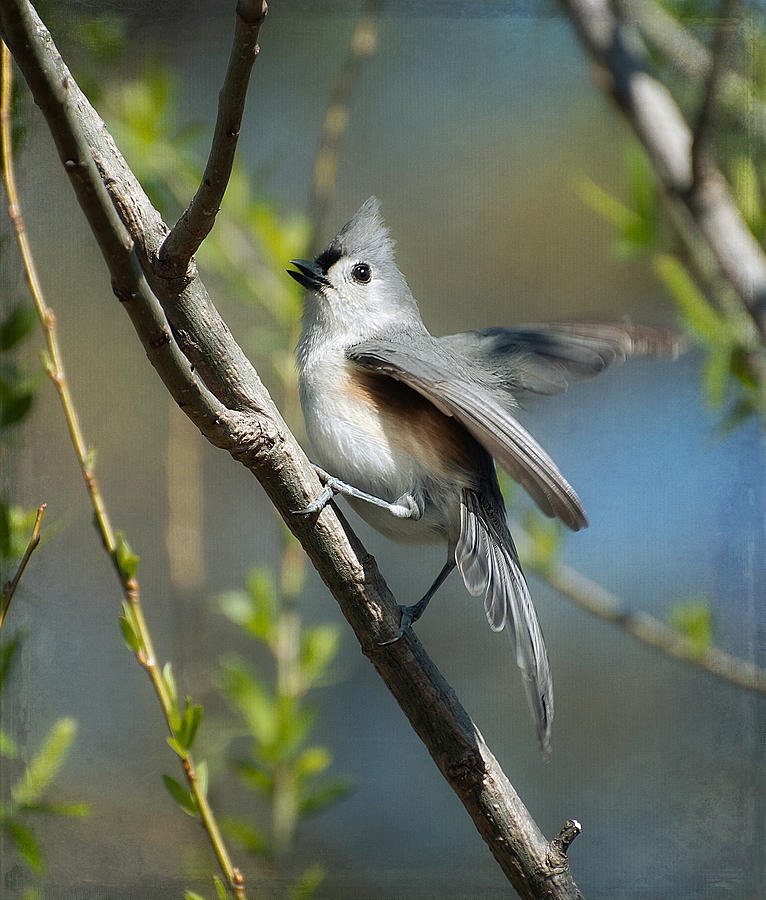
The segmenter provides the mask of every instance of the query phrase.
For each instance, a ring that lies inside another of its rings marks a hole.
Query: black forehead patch
[[[342,254],[340,246],[334,242],[316,258],[315,262],[322,272],[326,275],[332,265],[339,260]]]

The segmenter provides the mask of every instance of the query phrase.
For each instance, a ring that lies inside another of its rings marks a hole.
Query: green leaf
[[[745,397],[740,397],[727,412],[721,424],[721,430],[725,433],[730,433],[751,417],[758,411],[753,401],[749,398]]]
[[[34,400],[34,390],[22,383],[14,382],[0,381],[0,426],[5,427],[12,425],[22,420],[28,413]]]
[[[245,720],[249,730],[261,744],[269,746],[274,744],[278,736],[279,721],[277,705],[266,689],[241,660],[232,657],[224,661],[223,678],[223,691],[230,703],[239,710]]]
[[[261,831],[251,825],[240,820],[231,819],[225,821],[222,826],[224,832],[244,847],[247,851],[256,856],[268,858],[270,854],[270,849],[267,841]]]
[[[214,876],[213,878],[219,900],[228,900],[228,892],[225,885],[222,881],[218,876]]]
[[[314,776],[326,770],[331,764],[332,758],[328,748],[321,746],[316,746],[308,748],[302,752],[296,761],[295,766],[295,771],[297,776],[305,778]]]
[[[136,574],[139,557],[133,553],[124,535],[121,532],[117,534],[114,555],[115,562],[122,577],[126,580],[134,578]]]
[[[746,387],[753,390],[757,390],[758,386],[758,375],[755,369],[752,354],[744,347],[740,345],[734,345],[731,350],[730,359],[730,372]]]
[[[749,153],[740,153],[733,162],[732,171],[732,179],[737,205],[751,228],[756,231],[763,212],[763,201],[758,174],[755,161]]]
[[[19,757],[19,749],[14,739],[8,734],[4,730],[0,729],[0,756],[9,759],[14,759]]]
[[[170,698],[173,702],[175,706],[177,702],[177,687],[172,667],[172,665],[168,660],[163,667],[162,672],[162,677],[168,692]],[[178,726],[175,726],[174,731],[178,731]]]
[[[339,802],[351,792],[351,786],[345,781],[338,780],[304,796],[299,805],[299,813],[301,817],[308,817],[318,814],[333,805]]]
[[[22,778],[10,791],[16,805],[21,808],[33,805],[38,802],[43,792],[58,772],[75,737],[77,729],[76,721],[72,718],[61,718],[54,724],[43,746],[28,765]]]
[[[720,406],[725,399],[727,386],[729,382],[731,357],[730,348],[724,344],[710,347],[705,360],[703,371],[703,379],[705,387],[705,394],[709,403],[714,407]]]
[[[87,804],[69,803],[41,803],[26,807],[31,811],[55,816],[68,817],[86,817],[90,815],[90,809]]]
[[[186,759],[188,755],[186,750],[179,742],[176,738],[172,737],[168,737],[166,740],[168,744],[173,750],[182,760]]]
[[[195,739],[201,722],[203,709],[201,705],[191,703],[191,698],[186,697],[186,705],[176,737],[183,748],[187,750],[191,749]]]
[[[193,891],[189,891],[185,891],[183,896],[185,900],[205,900],[205,898],[201,895]]]
[[[14,635],[8,640],[0,644],[0,692],[2,689],[7,675],[10,670],[15,655],[20,646],[20,636]]]
[[[321,680],[332,662],[336,658],[340,643],[340,630],[334,625],[321,625],[305,629],[302,643],[300,659],[302,676],[309,686]]]
[[[631,225],[637,218],[636,213],[627,206],[587,177],[581,177],[575,185],[582,200],[592,209],[605,220],[623,231]]]
[[[25,552],[36,517],[36,509],[25,509],[14,504],[7,508],[8,548],[7,558],[20,558]]]
[[[274,788],[274,783],[272,774],[263,767],[255,763],[239,759],[241,760],[234,760],[232,764],[240,779],[246,787],[255,792],[259,792],[266,796],[271,796]]]
[[[123,640],[126,646],[131,652],[136,653],[141,649],[141,642],[132,622],[124,615],[119,618],[119,624]],[[127,604],[123,604],[124,608]]]
[[[670,610],[670,619],[672,626],[693,643],[698,654],[702,655],[712,646],[713,632],[713,620],[710,605],[706,600],[691,600],[686,602],[677,604]]]
[[[249,633],[258,640],[268,643],[273,639],[277,616],[276,589],[272,572],[268,568],[259,567],[251,570],[246,577],[246,591],[232,591],[222,594],[219,598],[219,605],[223,613],[233,622]]]
[[[10,510],[4,501],[0,498],[0,559],[5,560],[11,556],[11,535]]]
[[[171,796],[183,811],[192,817],[198,817],[199,811],[195,798],[190,791],[175,779],[168,775],[163,775],[162,777],[166,788]]]
[[[295,884],[290,887],[287,894],[288,900],[310,900],[314,895],[326,877],[326,872],[323,866],[319,864],[315,864],[304,871]]]
[[[295,698],[288,696],[280,696],[278,702],[279,740],[271,747],[263,747],[262,751],[267,759],[278,760],[293,757],[308,736],[315,724],[318,710],[312,706],[301,706]]]
[[[0,352],[9,350],[22,340],[31,330],[37,319],[36,307],[26,304],[18,304],[9,314],[0,325]]]
[[[710,304],[698,288],[682,263],[674,257],[667,254],[658,254],[654,260],[655,271],[675,300],[689,328],[701,338],[710,343],[719,343],[729,335],[725,318]]]
[[[30,830],[19,822],[15,820],[5,822],[4,826],[17,851],[27,862],[33,870],[39,872],[42,868],[42,858],[39,846]]]

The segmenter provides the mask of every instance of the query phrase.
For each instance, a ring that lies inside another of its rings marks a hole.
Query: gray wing
[[[545,642],[520,564],[515,546],[500,509],[488,494],[466,489],[461,492],[461,532],[455,551],[455,558],[467,589],[473,595],[484,595],[485,611],[492,630],[501,631],[507,624],[514,641],[516,661],[522,673],[526,696],[535,721],[539,740],[544,753],[550,752],[550,733],[553,714],[553,698],[552,681]]]
[[[681,350],[681,340],[679,336],[667,330],[624,323],[569,324],[558,323],[510,328],[492,328],[435,338],[436,342],[457,353],[472,365],[480,367],[487,377],[494,378],[513,391],[529,391],[542,394],[553,394],[567,390],[571,380],[595,376],[614,363],[636,356],[675,357]]]
[[[588,524],[578,497],[546,452],[508,411],[514,400],[504,387],[486,376],[480,368],[466,366],[459,355],[424,332],[403,332],[396,340],[374,339],[355,345],[347,350],[347,357],[367,369],[399,380],[430,400],[441,412],[456,418],[517,482],[523,486],[546,515],[559,518],[574,531]]]

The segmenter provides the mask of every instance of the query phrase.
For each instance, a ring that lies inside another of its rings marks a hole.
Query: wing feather
[[[553,714],[553,697],[552,680],[544,638],[512,538],[499,511],[491,500],[475,491],[464,489],[461,494],[461,532],[455,553],[456,562],[469,592],[475,595],[484,593],[485,612],[492,630],[501,631],[507,624],[514,643],[516,662],[522,673],[528,704],[535,720],[540,743],[546,753],[550,750],[550,733]]]
[[[436,341],[476,366],[485,370],[511,390],[550,394],[566,391],[572,380],[593,377],[615,363],[634,357],[676,357],[683,348],[680,336],[669,330],[633,324],[629,322],[603,323],[558,323],[522,326],[511,328],[490,328],[440,337]]]
[[[436,341],[426,334],[407,335],[407,341],[370,340],[354,346],[347,351],[348,358],[364,368],[399,380],[430,400],[440,411],[459,420],[509,474],[525,488],[546,515],[559,518],[574,531],[587,525],[587,519],[577,494],[560,472],[551,458],[503,405],[503,400],[510,402],[501,389],[472,376],[454,354],[438,346]]]

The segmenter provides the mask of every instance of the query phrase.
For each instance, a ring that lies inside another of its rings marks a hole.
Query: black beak
[[[300,271],[286,270],[288,274],[294,278],[301,285],[308,290],[319,291],[324,287],[330,285],[321,268],[315,262],[307,260],[291,260],[290,264],[295,266]]]

